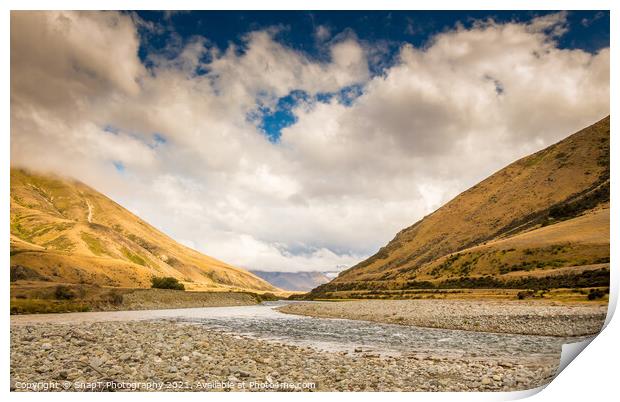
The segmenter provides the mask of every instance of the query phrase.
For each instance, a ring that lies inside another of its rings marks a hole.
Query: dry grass
[[[420,280],[460,276],[461,275],[531,275],[535,273],[568,268],[568,270],[580,270],[580,267],[609,262],[609,227],[610,221],[609,208],[592,211],[582,216],[552,225],[538,228],[507,238],[493,241],[445,256],[425,265],[411,275]]]

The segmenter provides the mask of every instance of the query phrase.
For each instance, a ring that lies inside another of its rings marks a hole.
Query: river
[[[107,321],[170,320],[202,326],[206,329],[241,336],[245,336],[277,343],[307,346],[326,351],[339,351],[372,353],[386,355],[405,355],[430,356],[438,358],[454,358],[463,357],[490,360],[521,362],[550,359],[558,361],[563,343],[580,341],[585,338],[569,338],[491,333],[427,328],[341,319],[314,318],[281,313],[273,309],[290,302],[279,301],[248,306],[128,311],[96,312],[11,316],[11,325],[30,325],[38,323],[81,323]]]

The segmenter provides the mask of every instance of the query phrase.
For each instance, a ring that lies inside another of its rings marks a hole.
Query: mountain
[[[277,289],[255,275],[183,246],[102,194],[82,183],[71,179],[11,167],[10,194],[11,279],[42,280],[56,282],[83,283],[117,287],[150,287],[150,279],[154,276],[172,276],[183,282],[188,290],[234,290],[273,291]]]
[[[434,212],[400,232],[374,255],[345,271],[332,281],[313,290],[311,297],[353,297],[367,292],[427,288],[520,287],[570,287],[608,282],[609,252],[609,164],[610,116],[543,150],[514,162],[456,197]]]
[[[330,281],[329,272],[311,271],[313,272],[280,272],[258,271],[251,271],[252,273],[281,289],[292,291],[309,291],[320,285]]]

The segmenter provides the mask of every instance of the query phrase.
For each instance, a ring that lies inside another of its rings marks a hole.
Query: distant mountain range
[[[450,288],[551,288],[601,286],[609,283],[610,239],[609,235],[610,175],[610,116],[543,150],[514,162],[456,197],[436,211],[400,232],[374,255],[340,274],[337,278],[314,289],[309,297],[362,297],[385,294],[404,294],[411,289]]]
[[[281,289],[292,291],[308,291],[320,285],[328,282],[338,274],[335,272],[322,272],[318,271],[306,272],[279,272],[259,271],[253,270],[252,273]]]
[[[150,287],[150,279],[154,276],[172,276],[183,282],[187,290],[228,290],[277,291],[272,285],[247,271],[225,263],[183,246],[97,191],[78,181],[56,176],[12,168],[10,180],[10,225],[11,281],[43,281],[92,284],[117,287]]]

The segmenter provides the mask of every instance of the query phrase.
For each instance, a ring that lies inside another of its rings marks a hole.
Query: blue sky
[[[534,18],[553,14],[558,11],[323,11],[202,11],[182,12],[138,11],[139,17],[162,28],[156,34],[151,30],[141,29],[142,41],[138,54],[145,65],[149,65],[148,54],[164,54],[173,59],[177,54],[170,49],[178,49],[197,35],[208,39],[210,45],[224,51],[234,42],[242,53],[245,45],[244,36],[249,32],[275,28],[277,41],[318,61],[329,61],[328,42],[348,37],[354,37],[362,43],[372,44],[380,50],[376,57],[368,60],[371,75],[379,75],[394,64],[396,55],[403,44],[408,43],[416,47],[425,47],[434,35],[461,25],[465,28],[471,28],[476,21],[491,19],[499,23],[512,22],[526,23]],[[609,46],[609,11],[570,11],[567,17],[568,31],[557,38],[559,49],[582,49],[592,53]],[[296,120],[292,110],[299,100],[309,100],[303,91],[295,91],[279,100],[275,110],[258,109],[256,114],[247,117],[256,119],[257,125],[271,142],[278,142],[282,129],[294,124]],[[344,104],[350,104],[362,91],[362,87],[344,88],[336,93],[317,94],[316,101],[328,101],[334,96]],[[323,39],[316,37],[319,27],[326,29],[328,36]]]
[[[142,42],[141,57],[145,56],[146,50],[163,49],[169,39],[170,32],[174,31],[184,40],[194,35],[200,35],[206,37],[221,49],[225,49],[230,42],[241,44],[243,35],[251,31],[261,30],[270,27],[283,27],[276,39],[288,46],[306,53],[319,59],[326,56],[315,39],[315,31],[320,25],[329,28],[334,35],[353,33],[362,41],[376,42],[383,41],[394,49],[407,42],[417,46],[422,46],[435,34],[460,24],[467,28],[476,20],[493,19],[498,22],[526,22],[536,17],[552,14],[558,11],[375,11],[371,12],[361,11],[200,11],[170,13],[154,11],[138,11],[138,15],[145,20],[165,26],[169,29],[160,35],[149,37],[147,42]],[[592,51],[609,46],[609,11],[570,11],[568,15],[569,32],[559,39],[559,48],[579,48]]]

